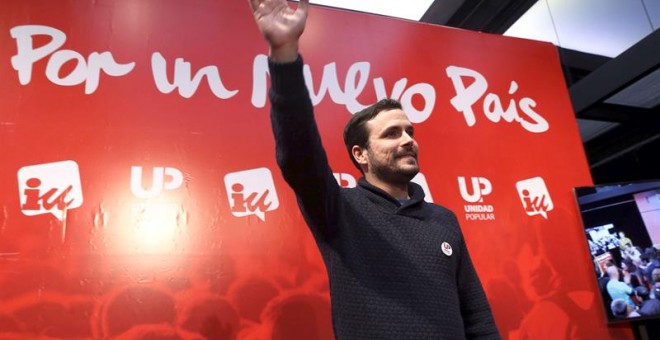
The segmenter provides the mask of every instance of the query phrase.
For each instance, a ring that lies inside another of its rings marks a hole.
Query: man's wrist
[[[271,88],[274,92],[287,97],[297,97],[303,94],[307,95],[304,77],[302,71],[304,63],[300,54],[298,54],[296,59],[291,62],[279,62],[269,58],[268,64],[270,72]]]
[[[269,56],[271,60],[277,63],[288,63],[296,61],[298,57],[298,41],[291,43],[282,45],[276,47],[270,46],[269,52]]]

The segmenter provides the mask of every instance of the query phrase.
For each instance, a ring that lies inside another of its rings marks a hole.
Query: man
[[[640,317],[640,314],[636,311],[622,299],[614,299],[611,304],[611,310],[614,317],[619,319],[628,318]]]
[[[304,81],[302,70],[303,62],[298,53],[298,40],[304,30],[309,0],[301,1],[296,9],[290,8],[285,0],[250,0],[256,23],[269,44],[271,118],[276,144],[277,160],[285,179],[296,193],[300,208],[322,254],[329,277],[335,337],[342,339],[429,339],[499,338],[488,303],[471,261],[455,215],[445,208],[424,202],[423,188],[409,181],[418,173],[418,146],[413,137],[413,127],[397,101],[383,100],[353,116],[344,130],[346,146],[352,160],[364,175],[356,188],[344,189],[339,187],[329,166],[314,119],[312,106]]]
[[[624,247],[624,251],[622,252],[622,256],[623,260],[630,260],[636,266],[640,265],[641,263],[641,252],[635,247],[630,244],[626,244]]]
[[[647,287],[642,285],[634,289],[635,294],[638,300],[641,303],[638,312],[642,316],[651,316],[660,315],[660,300],[654,298],[650,298],[650,292]]]
[[[620,276],[618,267],[614,266],[608,266],[607,269],[609,280],[606,286],[606,289],[612,300],[620,299],[624,301],[633,308],[634,304],[630,296],[633,292],[633,288],[623,282],[619,281]]]
[[[645,249],[645,253],[640,257],[642,264],[640,267],[642,268],[642,273],[646,282],[650,285],[654,284],[652,273],[656,268],[660,268],[660,259],[658,259],[658,254],[654,247],[649,247]]]
[[[652,278],[651,295],[653,298],[660,299],[660,268],[655,268],[652,272]]]
[[[621,251],[624,251],[626,248],[626,246],[633,246],[631,239],[627,237],[623,231],[622,231],[618,233],[619,239],[619,246]]]

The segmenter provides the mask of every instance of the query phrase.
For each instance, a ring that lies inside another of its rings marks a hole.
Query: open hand
[[[304,30],[308,11],[308,6],[309,0],[301,0],[296,9],[290,7],[286,0],[248,0],[251,6],[255,20],[260,30],[268,42],[270,47],[270,55],[273,60],[280,62],[288,62],[296,59],[298,52],[298,40]]]

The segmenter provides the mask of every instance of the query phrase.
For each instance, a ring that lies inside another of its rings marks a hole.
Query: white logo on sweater
[[[449,256],[451,256],[453,252],[453,250],[451,246],[448,242],[443,242],[441,245],[442,252],[446,255]]]

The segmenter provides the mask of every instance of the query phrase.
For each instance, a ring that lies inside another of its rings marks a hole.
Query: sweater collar
[[[418,184],[411,182],[408,185],[408,190],[410,199],[402,205],[399,200],[387,193],[383,190],[371,184],[363,177],[358,180],[358,186],[394,204],[401,210],[407,207],[412,206],[424,201],[425,195],[423,189]]]

